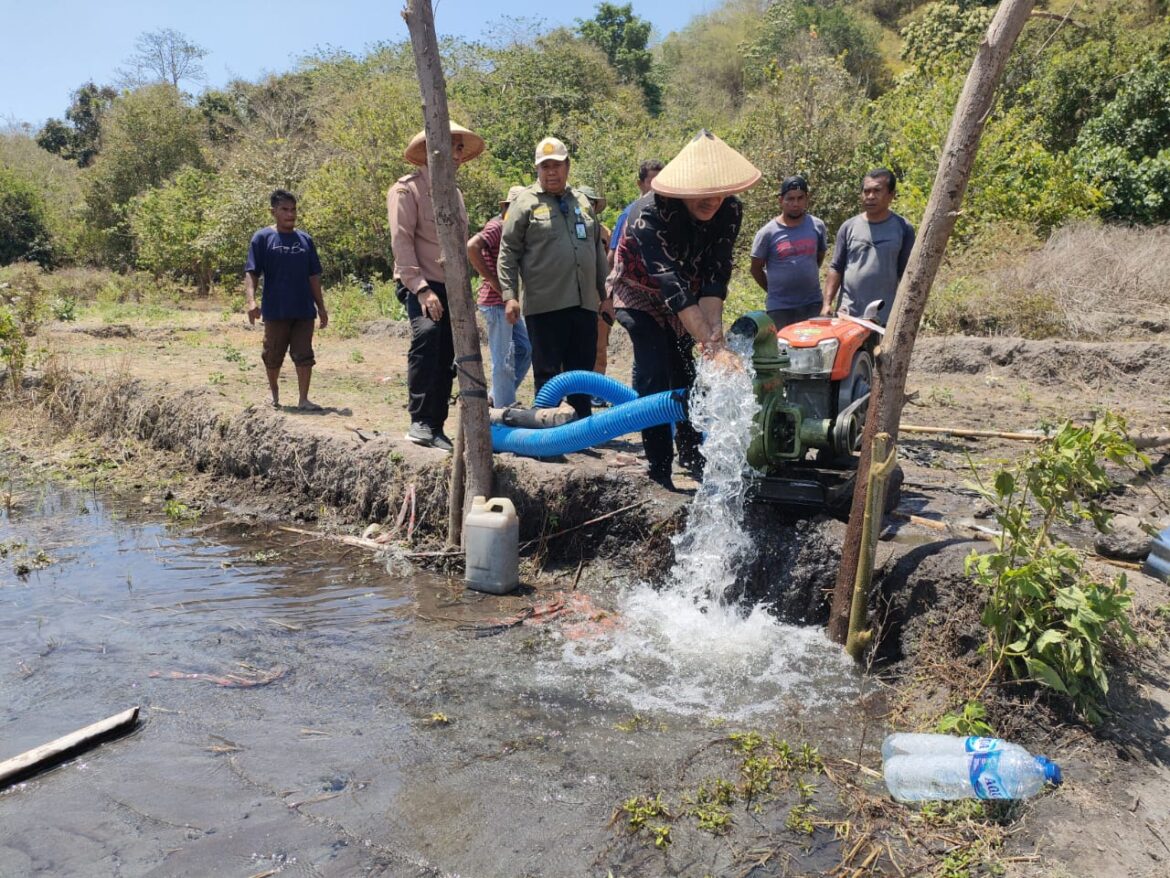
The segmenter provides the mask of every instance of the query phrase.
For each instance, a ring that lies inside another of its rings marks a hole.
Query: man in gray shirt
[[[827,234],[825,224],[818,218],[808,213],[809,188],[804,176],[794,175],[783,179],[779,192],[782,211],[757,232],[752,245],[750,273],[766,294],[765,308],[778,329],[816,316],[821,313],[822,299],[819,271],[827,250]]]
[[[914,229],[908,221],[889,208],[896,194],[896,181],[892,171],[878,167],[864,175],[862,191],[863,213],[846,220],[839,229],[823,292],[822,315],[830,316],[837,311],[860,317],[871,302],[882,300],[883,304],[876,318],[883,326],[889,317],[897,288],[906,266],[915,238]],[[834,305],[839,291],[840,307]]]

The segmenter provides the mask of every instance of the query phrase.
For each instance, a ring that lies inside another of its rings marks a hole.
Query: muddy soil
[[[114,462],[128,471],[156,450],[175,472],[163,485],[139,471],[128,480],[150,495],[144,507],[159,515],[167,492],[178,502],[357,533],[370,521],[393,521],[413,492],[422,548],[437,548],[446,527],[446,456],[405,443],[405,335],[400,324],[381,324],[355,340],[319,337],[313,396],[328,409],[318,416],[270,408],[258,356],[260,333],[214,312],[186,311],[165,325],[54,325],[40,339],[48,357],[26,391],[42,399],[52,427],[6,413],[0,449],[27,461],[68,460],[79,436],[134,437]],[[1170,769],[1164,742],[1170,721],[1170,667],[1161,648],[1146,648],[1114,685],[1115,715],[1098,729],[1083,727],[1029,692],[1005,693],[998,729],[1063,764],[1068,784],[1016,812],[998,862],[1013,876],[1170,874],[1170,820],[1163,805]],[[979,597],[961,570],[986,510],[965,483],[973,465],[986,472],[1023,451],[1021,442],[922,435],[906,429],[899,447],[906,478],[901,500],[879,547],[874,616],[884,623],[883,647],[872,670],[910,688],[891,691],[886,722],[902,728],[921,725],[956,705],[955,667],[977,663]],[[581,824],[567,830],[553,805],[569,793],[546,791],[547,813],[516,811],[513,797],[471,796],[481,809],[504,803],[539,827],[523,837],[537,848],[504,855],[501,822],[442,830],[428,848],[382,841],[338,871],[322,859],[327,844],[351,857],[376,820],[348,794],[318,806],[346,813],[291,822],[315,833],[314,867],[322,874],[590,874],[822,874],[839,862],[841,851],[814,840],[825,861],[797,858],[751,871],[740,857],[720,861],[703,840],[689,839],[666,855],[605,825],[622,795],[681,788],[691,777],[689,752],[707,752],[699,731],[709,715],[671,743],[639,741],[626,761],[577,804]],[[916,351],[904,424],[1017,431],[1090,417],[1106,409],[1123,414],[1135,434],[1170,434],[1170,345],[1163,343],[1080,344],[1009,339],[926,338]],[[645,481],[635,436],[553,463],[497,457],[498,491],[518,501],[527,555],[528,606],[570,582],[611,611],[621,589],[643,578],[661,582],[694,485],[677,473],[682,493],[668,494]],[[463,725],[488,753],[511,752],[506,741],[562,741],[566,732],[548,724],[545,700],[554,700],[554,715],[587,714],[597,737],[587,755],[557,743],[543,769],[551,778],[572,763],[573,796],[622,744],[609,730],[640,708],[628,697],[600,714],[589,689],[572,696],[553,685],[535,698],[508,674],[479,676],[478,665],[498,667],[525,655],[527,639],[511,630],[479,648],[456,649],[456,667],[439,670],[455,634],[435,634],[425,659],[394,653],[418,674],[443,679],[449,699],[467,686],[512,688],[514,700],[495,709],[523,718],[524,729]],[[790,621],[819,624],[825,617],[843,526],[827,516],[793,520],[765,506],[748,512],[762,557],[745,578],[745,594]],[[864,733],[871,712],[858,684],[835,720],[805,720],[802,699],[777,696],[796,715],[795,727],[773,710],[759,717],[769,730],[813,740],[830,757],[873,765],[879,726]],[[377,665],[356,675],[393,695],[343,722],[350,737],[390,711],[389,726],[402,729],[450,703]],[[1115,511],[1160,528],[1170,526],[1168,456],[1153,452],[1154,477],[1117,491],[1109,502]],[[431,820],[484,782],[477,770],[435,787],[446,756],[403,759],[428,768],[412,776],[412,809]],[[130,818],[137,837],[153,826],[186,865],[156,874],[198,874],[197,862],[216,846],[200,828],[199,854],[157,826],[186,831],[185,818]],[[1170,602],[1170,588],[1105,558],[1095,561],[1104,576],[1127,572],[1145,621]],[[188,701],[180,708],[203,723],[197,732],[262,741],[259,711],[225,725],[206,722],[206,704]],[[242,784],[281,814],[285,764],[255,756],[263,769]],[[468,600],[457,582],[444,586],[415,575],[393,589],[421,605],[445,593],[456,607]],[[223,840],[255,815],[241,800],[206,822]],[[319,711],[345,672],[340,668],[298,696]],[[346,777],[377,776],[388,760],[360,748]],[[611,375],[629,381],[630,354],[625,336],[614,332]],[[251,632],[221,657],[220,665],[255,657]],[[656,701],[653,721],[674,730],[679,704]],[[880,856],[859,874],[900,874],[898,860]],[[378,819],[411,820],[386,798],[372,808]],[[536,839],[567,832],[577,853]],[[1149,621],[1147,643],[1164,646],[1164,629]],[[943,531],[913,523],[911,515],[948,523]],[[317,781],[298,776],[286,786],[309,791]],[[735,836],[729,847],[741,854],[752,843]],[[503,770],[492,782],[512,785],[517,779]],[[772,841],[785,820],[761,830]],[[248,757],[218,752],[219,764]],[[248,860],[239,875],[265,871]],[[353,553],[336,562],[340,569],[357,562]],[[147,874],[141,860],[123,874]],[[273,845],[258,856],[288,856]]]

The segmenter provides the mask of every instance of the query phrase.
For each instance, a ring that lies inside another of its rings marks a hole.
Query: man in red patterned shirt
[[[515,324],[507,323],[497,270],[497,264],[504,218],[511,201],[524,190],[524,186],[514,186],[509,189],[505,200],[500,202],[500,214],[493,218],[467,242],[467,257],[481,279],[477,300],[478,308],[484,315],[488,330],[488,338],[491,363],[491,386],[488,403],[495,407],[506,408],[516,403],[516,392],[526,376],[531,364],[531,345],[522,316]]]

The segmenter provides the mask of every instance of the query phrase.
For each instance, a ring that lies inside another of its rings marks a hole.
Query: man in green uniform
[[[571,160],[562,141],[548,136],[537,145],[535,159],[538,180],[515,198],[505,219],[497,268],[507,320],[513,324],[523,316],[532,346],[533,377],[536,390],[560,372],[574,370],[593,370],[596,350],[598,312],[614,314],[605,291],[607,261],[599,223],[587,198],[567,185]],[[582,418],[592,413],[588,394],[572,394],[567,400]]]

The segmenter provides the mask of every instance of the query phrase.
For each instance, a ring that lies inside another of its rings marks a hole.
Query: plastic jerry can
[[[507,594],[518,587],[518,545],[519,521],[513,504],[509,498],[493,498],[485,500],[483,496],[476,496],[466,517],[464,529],[465,565],[465,581],[469,588],[494,594]]]

